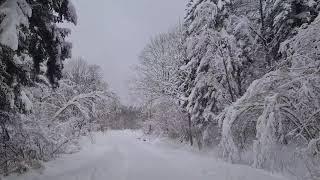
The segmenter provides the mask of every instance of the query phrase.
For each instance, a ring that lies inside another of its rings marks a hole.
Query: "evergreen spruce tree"
[[[40,76],[44,73],[40,70],[40,66],[45,67],[46,76],[54,87],[56,87],[58,79],[61,78],[61,71],[63,67],[63,61],[67,58],[71,57],[71,44],[64,40],[70,32],[68,29],[59,27],[57,23],[70,22],[76,24],[77,20],[74,8],[69,0],[48,1],[34,0],[3,0],[0,5],[0,12],[1,16],[0,23],[0,46],[1,44],[0,63],[1,68],[0,77],[1,111],[19,111],[23,112],[26,108],[25,101],[29,98],[21,98],[23,93],[23,87],[32,85],[35,82],[47,79]]]

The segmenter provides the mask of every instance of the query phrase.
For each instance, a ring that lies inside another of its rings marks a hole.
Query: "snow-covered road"
[[[56,160],[46,164],[46,168],[40,175],[38,171],[18,177],[9,177],[4,180],[284,180],[280,176],[276,176],[261,170],[254,169],[246,166],[234,165],[229,164],[208,156],[193,152],[181,146],[159,141],[144,141],[138,138],[142,135],[138,132],[124,131],[110,131],[105,134],[96,134],[95,143],[91,144],[88,140],[82,142],[84,147],[82,151],[78,153],[70,155],[66,155]]]

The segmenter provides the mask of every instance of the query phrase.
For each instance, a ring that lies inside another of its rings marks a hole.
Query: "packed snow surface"
[[[99,133],[94,135],[94,144],[86,137],[80,142],[83,147],[81,151],[77,153],[69,155],[65,155],[54,161],[45,164],[45,169],[41,171],[37,171],[20,176],[12,176],[4,179],[7,180],[285,180],[280,176],[271,174],[267,172],[245,166],[229,164],[206,154],[202,154],[186,147],[187,146],[179,145],[162,140],[154,140],[145,139],[140,132],[126,131],[109,131],[106,133]]]

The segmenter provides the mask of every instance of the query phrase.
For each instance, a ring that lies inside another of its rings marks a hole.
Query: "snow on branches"
[[[71,108],[73,107],[77,108],[84,118],[88,120],[90,117],[90,113],[93,117],[97,116],[94,114],[96,113],[95,110],[96,102],[100,100],[104,100],[110,97],[111,96],[107,96],[105,92],[99,91],[95,91],[87,94],[80,94],[74,97],[70,100],[61,108],[57,111],[53,117],[54,119],[59,117],[67,108]]]
[[[20,36],[25,36],[25,35],[20,27],[24,25],[27,29],[29,26],[29,20],[27,20],[31,17],[32,11],[32,10],[29,4],[24,0],[6,0],[0,7],[0,14],[2,18],[1,20],[0,29],[0,44],[4,45],[12,49],[12,50],[16,50],[18,49],[19,41]]]
[[[282,44],[282,52],[286,57],[279,69],[266,74],[264,77],[253,82],[245,94],[232,105],[226,108],[218,118],[222,129],[222,140],[220,144],[223,154],[234,161],[239,161],[243,152],[251,148],[255,155],[253,159],[254,166],[264,168],[276,168],[280,165],[283,165],[288,159],[279,159],[281,151],[284,151],[283,147],[290,146],[301,148],[310,147],[314,158],[319,156],[318,150],[313,146],[319,137],[320,127],[317,120],[320,116],[320,83],[318,53],[317,47],[320,42],[314,38],[314,34],[318,33],[320,22],[318,17],[312,24],[300,29],[297,35]],[[286,157],[287,158],[294,155],[287,152]],[[290,162],[287,162],[288,167]]]

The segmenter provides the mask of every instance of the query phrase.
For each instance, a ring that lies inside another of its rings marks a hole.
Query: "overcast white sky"
[[[124,102],[128,102],[129,96],[127,81],[132,76],[131,67],[137,63],[137,57],[139,53],[147,43],[151,37],[161,32],[165,32],[177,24],[179,20],[183,21],[186,0],[73,0],[76,7],[78,16],[78,25],[74,28],[71,37],[73,44],[73,57],[83,57],[92,64],[99,64],[103,69],[105,77],[110,86],[121,98]]]

